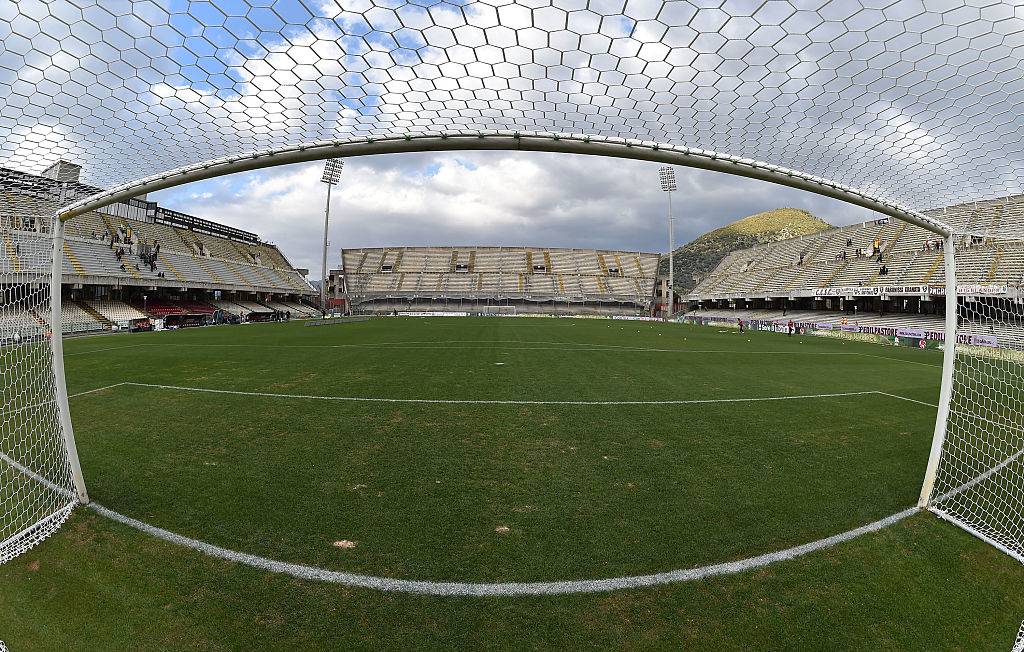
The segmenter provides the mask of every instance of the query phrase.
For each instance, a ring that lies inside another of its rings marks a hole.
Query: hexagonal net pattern
[[[3,294],[0,304],[0,564],[26,551],[58,528],[68,516],[76,502],[69,463],[59,417],[49,323],[52,248],[49,238],[40,238],[36,232],[47,225],[58,202],[34,200],[25,195],[3,192],[0,196],[0,286]]]
[[[314,141],[498,130],[568,133],[641,140],[713,150],[829,177],[916,210],[1016,194],[1022,191],[1024,10],[999,1],[915,0],[559,0],[456,2],[381,0],[223,0],[199,3],[181,0],[0,0],[0,164],[38,173],[61,157],[83,165],[87,182],[104,187],[218,157]]]
[[[932,510],[1024,561],[1024,387],[1024,317],[1017,299],[959,296],[958,301],[958,330],[949,411],[942,454],[930,505]],[[957,273],[965,278],[978,261],[967,248],[958,251]],[[960,286],[960,294],[966,295],[989,290]]]
[[[82,166],[83,182],[105,188],[209,160],[312,143],[475,133],[563,134],[710,150],[828,178],[913,211],[936,213],[963,233],[1024,236],[1024,221],[999,210],[1000,220],[980,220],[968,205],[1001,206],[1005,197],[1024,193],[1024,8],[996,0],[587,0],[462,1],[340,0],[0,0],[0,166],[39,175],[62,160]],[[1016,347],[1003,359],[965,347],[957,359],[957,383],[936,504],[962,522],[982,522],[981,513],[1009,514],[1005,494],[975,492],[986,480],[941,498],[987,472],[1017,446],[1010,415],[1021,415],[1019,385],[1000,385],[1000,378],[1020,379]],[[35,334],[5,350],[23,371],[3,376],[3,395],[20,396],[25,386],[44,381],[45,349]],[[982,328],[996,321],[1014,343],[1018,311],[1012,304],[971,304],[967,322]],[[4,299],[3,310],[46,300],[37,290],[23,289]],[[42,229],[44,210],[25,204],[7,216],[36,215]],[[11,432],[55,433],[52,419],[24,429]],[[39,459],[60,459],[55,449],[44,447]],[[981,414],[967,403],[983,395]],[[1016,479],[998,491],[1022,491]],[[65,478],[43,477],[62,489]],[[0,486],[27,482],[13,475]]]

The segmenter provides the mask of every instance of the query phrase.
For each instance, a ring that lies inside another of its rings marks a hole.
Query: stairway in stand
[[[105,329],[109,330],[113,327],[113,322],[97,311],[85,302],[73,302],[94,319],[103,325]]]
[[[88,275],[85,269],[81,264],[72,250],[68,242],[64,241],[63,245],[64,251],[76,274],[81,275]]]
[[[16,273],[21,272],[23,268],[20,258],[17,252],[17,248],[13,242],[9,231],[3,231],[3,237],[8,257],[11,261],[13,270]]]

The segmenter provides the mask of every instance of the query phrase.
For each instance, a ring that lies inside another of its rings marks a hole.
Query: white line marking
[[[73,352],[64,354],[65,357],[83,355],[94,353],[117,350],[134,348],[146,346],[150,346],[153,344],[147,343],[137,343],[139,344],[134,344],[116,347],[111,347],[96,349],[85,351]]]
[[[0,452],[0,457],[14,468],[33,480],[45,486],[46,488],[58,493],[62,494],[76,502],[78,497],[70,490],[59,486],[50,480],[20,463],[2,452]]]
[[[914,399],[881,391],[875,392],[878,394],[887,396],[901,400],[911,402],[930,407],[937,408],[937,405]]]
[[[868,533],[875,532],[917,513],[917,508],[910,508],[863,526],[835,535],[793,547],[740,560],[654,574],[597,579],[540,582],[473,583],[406,580],[350,573],[279,561],[231,550],[165,530],[111,510],[93,502],[87,506],[101,515],[158,538],[216,557],[252,567],[301,579],[374,589],[382,591],[444,596],[502,596],[553,595],[604,592],[623,589],[647,587],[739,573],[825,549]]]
[[[126,384],[125,382],[121,382],[110,385],[96,388],[76,393],[68,396],[69,399],[102,391],[109,389],[115,388]]]
[[[31,479],[43,485],[49,489],[71,498],[74,503],[77,503],[77,497],[74,492],[67,488],[62,487],[56,484],[47,478],[32,470],[1,451],[0,452],[0,458],[6,462],[15,469],[19,471]],[[56,403],[56,399],[52,399],[9,411],[12,413],[23,411]],[[68,399],[120,386],[125,383],[116,383],[116,384],[84,391],[69,396]]]
[[[931,503],[937,504],[962,493],[987,479],[1024,455],[1024,448],[1014,453],[1004,460],[973,479],[935,498]]]
[[[872,354],[855,352],[854,355],[865,357],[888,360],[895,362],[901,362],[923,366],[937,368],[941,369],[942,365],[940,364],[934,364],[911,360],[900,358],[894,358],[889,356],[885,356]]]
[[[882,394],[874,390],[820,394],[765,397],[675,400],[632,400],[582,401],[477,399],[433,399],[327,396],[229,390],[158,384],[126,382],[122,385],[179,391],[276,398],[355,402],[446,404],[513,405],[678,405],[776,401],[857,396]]]

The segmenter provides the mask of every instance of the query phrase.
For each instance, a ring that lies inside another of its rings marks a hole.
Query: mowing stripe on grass
[[[167,346],[190,347],[292,348],[305,349],[321,349],[376,348],[420,350],[492,350],[496,349],[534,351],[627,352],[641,352],[695,354],[799,355],[824,356],[857,356],[937,368],[941,369],[941,365],[887,356],[859,352],[811,351],[717,350],[659,348],[591,343],[539,341],[457,340],[435,340],[431,341],[411,341],[325,345],[232,343],[200,343],[154,342],[65,354],[65,356],[78,355],[136,347],[162,347]],[[481,344],[504,345],[530,344],[558,346],[439,346],[447,344]]]
[[[311,395],[230,390],[133,382],[125,382],[121,385],[178,391],[276,398],[349,402],[410,403],[438,404],[521,405],[574,405],[587,406],[654,405],[679,405],[793,400],[873,395],[885,394],[876,390],[787,396],[704,399],[672,400],[614,400],[601,401],[561,400],[447,399],[356,397]]]
[[[646,575],[617,577],[600,579],[539,582],[476,583],[405,580],[351,573],[274,560],[228,549],[168,531],[116,512],[94,502],[87,506],[100,515],[161,539],[219,558],[253,567],[302,579],[393,592],[443,596],[498,596],[502,597],[591,593],[653,586],[698,580],[710,577],[740,573],[828,548],[865,534],[878,531],[910,516],[918,511],[915,506],[852,530],[797,546],[740,560]]]

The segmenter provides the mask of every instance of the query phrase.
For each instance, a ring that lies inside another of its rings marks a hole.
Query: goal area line
[[[280,561],[232,550],[172,532],[146,523],[92,502],[87,507],[102,516],[165,541],[197,551],[207,555],[259,569],[300,579],[389,592],[455,597],[508,597],[594,593],[647,587],[699,580],[712,577],[738,574],[819,551],[890,526],[920,511],[915,506],[851,530],[796,546],[739,560],[653,574],[585,580],[570,580],[543,582],[513,582],[489,583],[406,580],[338,571],[300,564]]]
[[[287,399],[377,403],[479,405],[561,405],[594,406],[669,405],[691,405],[725,403],[764,402],[866,396],[883,396],[935,408],[934,404],[878,390],[758,397],[745,397],[702,399],[656,400],[530,400],[397,398],[313,395],[234,390],[126,381],[73,395],[75,397],[124,386],[186,392]]]

